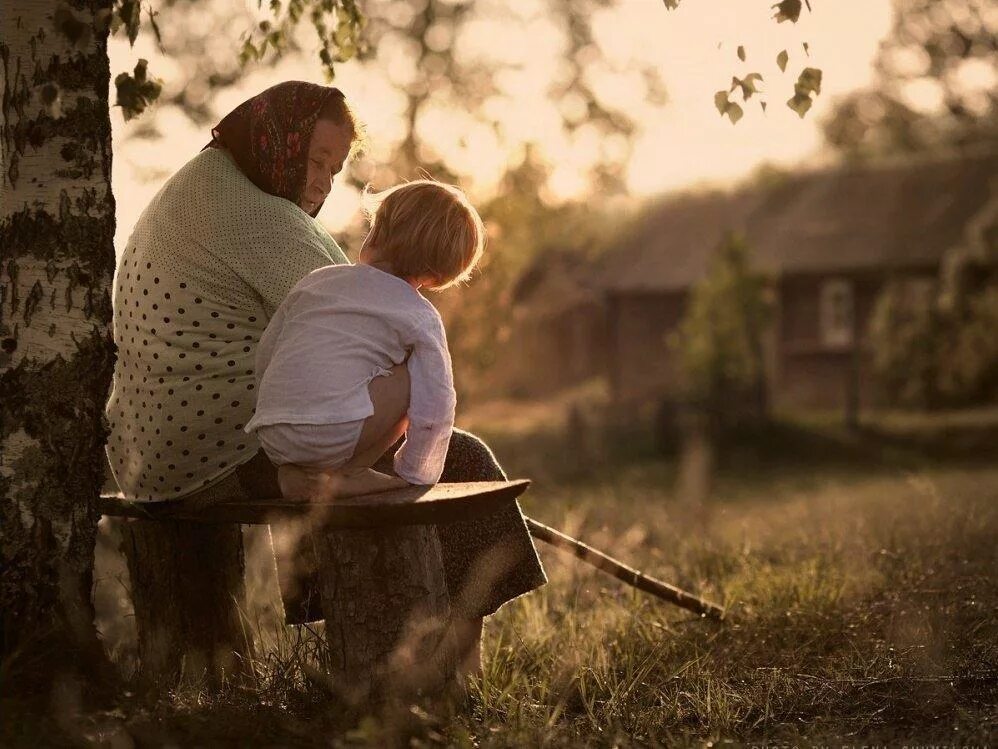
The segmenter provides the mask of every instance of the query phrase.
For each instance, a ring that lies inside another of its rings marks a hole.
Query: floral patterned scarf
[[[289,81],[276,85],[245,101],[224,117],[212,131],[213,140],[206,147],[224,147],[231,153],[242,172],[259,188],[269,194],[284,198],[298,205],[306,181],[308,150],[315,125],[324,106],[336,97],[344,98],[338,89],[300,81]],[[310,215],[316,216],[321,207],[321,203]]]

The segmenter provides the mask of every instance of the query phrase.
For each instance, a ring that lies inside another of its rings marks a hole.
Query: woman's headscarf
[[[344,121],[349,118],[343,95],[338,89],[301,81],[288,81],[276,85],[245,101],[224,117],[212,131],[213,140],[206,147],[224,147],[231,153],[242,172],[259,188],[269,194],[284,198],[297,205],[305,185],[309,145],[317,122],[324,107],[338,98]],[[313,218],[321,208],[321,204],[312,213]]]

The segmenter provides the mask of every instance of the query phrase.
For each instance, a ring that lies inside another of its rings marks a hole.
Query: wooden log
[[[122,529],[122,550],[127,561],[136,620],[141,679],[151,685],[172,687],[180,681],[219,683],[243,671],[252,653],[252,643],[244,635],[240,609],[245,600],[244,559],[240,525],[233,524],[205,524],[183,521],[156,521],[132,519],[124,522]]]
[[[107,494],[101,498],[102,514],[130,518],[123,545],[131,572],[143,670],[152,681],[174,681],[182,670],[216,677],[232,672],[237,658],[250,654],[239,625],[239,605],[244,597],[242,552],[237,523],[263,523],[295,517],[310,529],[307,535],[321,571],[319,588],[324,610],[332,613],[327,622],[331,681],[352,701],[442,695],[461,687],[456,678],[460,633],[451,631],[450,606],[435,524],[490,513],[519,496],[529,485],[529,480],[436,485],[310,504],[278,499],[223,503],[195,509],[182,502],[138,503]]]
[[[432,526],[421,525],[380,529],[313,529],[312,538],[318,563],[320,594],[325,615],[330,683],[348,703],[366,705],[447,695],[456,685],[453,654],[446,645],[450,605],[437,530]]]

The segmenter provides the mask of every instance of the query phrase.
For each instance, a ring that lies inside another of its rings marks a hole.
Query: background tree
[[[868,157],[888,153],[918,152],[945,146],[961,146],[998,140],[998,21],[991,0],[894,0],[894,27],[883,42],[875,62],[874,85],[844,98],[823,126],[827,141],[850,157]]]
[[[895,0],[895,21],[875,60],[876,77],[873,86],[844,98],[823,126],[827,141],[849,158],[873,158],[888,155],[925,155],[948,149],[998,148],[998,17],[987,0]],[[930,285],[899,278],[886,285],[870,322],[875,374],[885,398],[896,405],[923,408],[966,405],[995,398],[998,351],[985,331],[992,329],[998,316],[998,287],[992,271],[998,250],[998,212],[993,201],[975,218],[964,242],[948,251],[939,279]]]
[[[771,317],[771,306],[764,276],[751,271],[749,251],[745,241],[738,234],[729,234],[712,256],[705,277],[692,287],[682,322],[670,343],[677,355],[684,400],[695,408],[707,412],[720,429],[745,416],[758,418],[765,414],[765,366],[764,339]]]

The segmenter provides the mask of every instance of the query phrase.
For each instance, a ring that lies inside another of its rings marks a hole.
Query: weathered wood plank
[[[327,528],[369,528],[443,523],[488,514],[520,496],[531,485],[529,480],[491,482],[445,483],[429,486],[416,486],[376,494],[339,498],[327,503],[310,503],[284,499],[266,499],[244,502],[221,503],[204,509],[192,509],[182,501],[142,502],[129,501],[115,495],[102,495],[99,508],[104,515],[157,520],[186,520],[205,523],[267,524],[280,519],[308,519]]]

